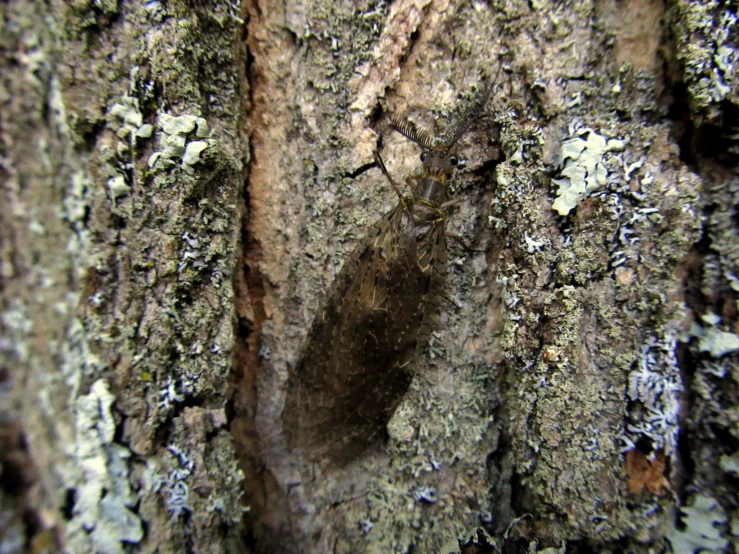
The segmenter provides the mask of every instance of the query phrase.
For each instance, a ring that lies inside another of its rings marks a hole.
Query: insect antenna
[[[424,130],[419,128],[412,122],[397,115],[396,115],[391,119],[390,127],[403,135],[423,148],[428,149],[432,148],[432,140],[429,134]]]
[[[452,147],[465,132],[480,113],[484,107],[497,81],[498,76],[502,67],[502,62],[499,66],[495,76],[481,92],[477,96],[471,106],[454,119],[440,139],[439,144],[447,151]]]

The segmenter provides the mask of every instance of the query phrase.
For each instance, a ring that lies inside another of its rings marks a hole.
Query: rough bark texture
[[[232,278],[238,251],[246,135],[239,127],[243,115],[242,26],[233,7],[225,5],[95,2],[21,2],[5,5],[2,36],[3,168],[3,287],[6,375],[31,455],[39,474],[38,499],[33,500],[41,530],[54,528],[67,552],[223,552],[238,538],[242,512],[241,475],[224,411],[234,342]]]
[[[217,3],[29,0],[3,4],[0,26],[0,267],[2,314],[0,544],[2,552],[459,552],[458,540],[483,527],[503,552],[734,552],[739,544],[739,315],[739,211],[736,4],[677,0],[669,4],[640,0],[587,2],[410,0]],[[380,144],[389,169],[399,182],[419,166],[417,147],[387,129],[390,114],[399,113],[437,132],[476,86],[496,71],[501,55],[504,63],[495,97],[457,147],[466,164],[455,180],[456,204],[448,226],[485,253],[452,250],[441,321],[408,392],[388,425],[387,441],[343,468],[301,462],[286,451],[280,417],[287,383],[316,309],[341,264],[368,226],[398,201],[371,157]]]

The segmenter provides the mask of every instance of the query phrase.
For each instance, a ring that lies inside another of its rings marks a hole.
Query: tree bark
[[[460,552],[459,543],[483,528],[502,552],[733,552],[739,523],[735,481],[739,466],[737,292],[739,288],[736,43],[732,10],[706,2],[492,2],[425,0],[338,2],[87,2],[20,2],[5,4],[0,28],[2,187],[0,268],[2,272],[3,442],[0,509],[9,523],[0,543],[10,552]],[[451,182],[456,198],[447,227],[484,252],[469,252],[452,244],[441,320],[408,391],[387,426],[387,438],[347,466],[329,467],[297,456],[285,448],[281,412],[302,344],[329,285],[367,228],[398,201],[372,157],[379,147],[391,174],[400,183],[420,167],[419,148],[387,127],[396,113],[437,134],[501,66],[492,99],[455,148],[465,163]]]

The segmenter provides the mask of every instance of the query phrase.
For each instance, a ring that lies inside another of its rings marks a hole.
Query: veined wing
[[[283,420],[289,446],[312,458],[325,457],[338,464],[351,460],[382,435],[386,424],[406,391],[412,377],[414,361],[427,345],[433,320],[438,314],[440,297],[446,273],[447,253],[443,222],[416,224],[408,212],[399,205],[374,224],[344,264],[310,330],[294,372],[289,381]]]

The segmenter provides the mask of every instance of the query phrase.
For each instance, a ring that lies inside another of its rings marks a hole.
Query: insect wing
[[[289,385],[283,418],[289,446],[313,458],[324,457],[338,464],[350,461],[381,436],[384,428],[410,383],[414,361],[426,346],[431,330],[432,321],[438,314],[440,296],[446,272],[447,254],[443,222],[415,224],[409,212],[399,205],[372,226],[341,269],[323,306],[312,325]]]

